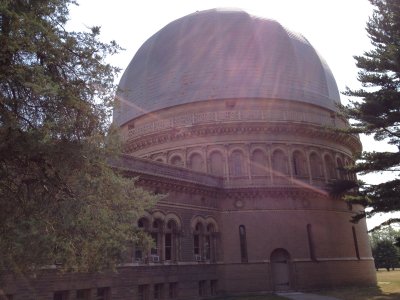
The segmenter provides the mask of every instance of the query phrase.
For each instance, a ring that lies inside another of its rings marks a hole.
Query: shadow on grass
[[[235,296],[231,296],[214,298],[213,300],[287,300],[287,298],[281,297],[277,295],[273,294],[265,294],[263,295],[251,295]]]
[[[335,297],[342,300],[400,300],[400,292],[385,292],[378,286],[373,287],[357,287],[339,288],[332,290],[326,290],[316,293],[317,294]]]

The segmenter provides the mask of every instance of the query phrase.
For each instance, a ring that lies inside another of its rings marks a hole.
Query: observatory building
[[[260,18],[239,10],[219,10],[215,9],[193,13],[172,22],[150,37],[136,53],[120,80],[118,99],[120,104],[114,113],[114,122],[121,128],[126,153],[116,165],[132,176],[138,176],[138,184],[151,191],[168,195],[139,220],[137,226],[151,235],[157,245],[148,252],[136,247],[128,253],[126,264],[120,267],[117,274],[84,275],[53,278],[49,298],[59,291],[75,298],[75,291],[87,290],[98,299],[197,299],[226,295],[272,291],[304,290],[345,285],[367,285],[376,283],[374,264],[370,249],[365,220],[355,225],[349,221],[354,212],[363,208],[348,206],[343,200],[330,198],[326,186],[331,180],[348,178],[342,167],[353,164],[353,155],[361,151],[359,137],[339,133],[331,128],[345,128],[349,124],[337,112],[340,97],[335,80],[326,62],[304,36],[289,30],[273,20]]]
[[[263,291],[308,289],[350,284],[370,284],[375,282],[374,268],[365,221],[355,225],[349,222],[354,211],[343,200],[329,198],[325,186],[332,180],[346,177],[342,167],[352,164],[352,155],[362,150],[358,136],[341,135],[330,128],[346,128],[347,122],[336,113],[340,98],[335,80],[326,62],[302,35],[288,30],[277,22],[252,16],[242,11],[226,10],[208,10],[189,15],[172,22],[148,39],[134,56],[120,82],[120,109],[114,113],[114,120],[121,128],[125,137],[126,153],[147,165],[141,177],[144,185],[168,195],[150,214],[139,221],[139,226],[152,233],[157,241],[156,257],[158,281],[166,286],[172,273],[183,298],[212,295],[216,293],[238,293]],[[151,290],[157,282],[150,278],[146,282]],[[170,269],[167,277],[162,277],[162,268]],[[138,160],[132,159],[133,170]]]

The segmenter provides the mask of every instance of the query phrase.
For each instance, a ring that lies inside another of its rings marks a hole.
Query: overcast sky
[[[365,31],[365,24],[372,11],[372,7],[367,0],[340,0],[332,1],[310,0],[253,0],[211,0],[194,1],[189,0],[149,1],[117,0],[109,1],[87,0],[81,0],[78,7],[72,7],[71,14],[71,22],[75,28],[82,28],[86,26],[101,25],[103,41],[115,40],[126,50],[113,58],[112,62],[124,70],[139,47],[153,34],[172,21],[196,11],[220,7],[232,7],[239,8],[256,15],[277,20],[289,29],[303,34],[317,50],[327,61],[336,79],[340,90],[344,90],[346,85],[352,86],[357,84],[357,70],[352,56],[361,54],[371,46]]]
[[[111,58],[110,62],[124,70],[138,49],[148,38],[170,22],[176,19],[197,11],[215,8],[230,7],[242,9],[252,14],[267,18],[275,19],[290,30],[303,34],[320,54],[324,57],[333,72],[340,91],[344,91],[346,86],[356,88],[360,86],[357,80],[357,70],[353,56],[362,54],[371,47],[365,28],[366,23],[373,9],[368,0],[338,0],[334,1],[312,0],[195,0],[171,0],[165,1],[145,0],[141,1],[127,0],[100,1],[95,0],[79,0],[79,7],[71,6],[71,14],[70,29],[77,30],[83,30],[87,27],[96,25],[101,26],[101,40],[106,41],[115,40],[126,50]],[[381,143],[374,142],[372,138],[361,137],[365,149],[370,150],[374,148],[378,150],[391,149]],[[375,182],[384,180],[384,176],[379,174],[368,178]],[[374,226],[379,220],[368,221],[368,227]],[[342,103],[346,103],[347,97],[342,95]]]

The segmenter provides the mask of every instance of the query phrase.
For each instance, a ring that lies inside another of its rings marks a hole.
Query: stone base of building
[[[116,273],[91,274],[60,274],[55,270],[44,270],[31,277],[4,276],[1,278],[0,299],[8,299],[6,295],[15,300],[21,299],[66,300],[85,299],[108,300],[144,299],[148,300],[165,299],[201,299],[224,295],[252,294],[288,290],[292,291],[301,290],[313,290],[343,286],[371,286],[376,284],[376,277],[374,265],[372,260],[330,260],[318,261],[293,261],[281,262],[282,268],[277,270],[273,262],[256,262],[225,264],[192,263],[142,265],[129,265],[119,268]],[[280,279],[288,279],[288,285],[276,281]]]

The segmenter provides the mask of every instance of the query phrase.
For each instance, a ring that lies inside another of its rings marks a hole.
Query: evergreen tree
[[[115,90],[114,77],[118,70],[105,62],[106,57],[120,51],[119,46],[115,42],[103,43],[98,40],[99,28],[95,26],[86,32],[69,32],[65,30],[70,5],[75,4],[73,0],[0,0],[0,218],[0,271],[25,272],[58,262],[63,270],[74,271],[87,271],[113,268],[122,261],[127,244],[141,240],[140,233],[134,231],[134,222],[142,212],[156,201],[155,197],[135,186],[131,179],[125,178],[107,164],[110,157],[117,159],[120,147],[117,132],[109,126]]]
[[[363,152],[355,166],[351,171],[366,174],[379,171],[383,174],[394,174],[393,178],[383,183],[368,185],[362,182],[350,182],[338,181],[332,185],[332,192],[337,195],[346,190],[352,189],[352,192],[345,197],[350,202],[361,204],[370,209],[358,213],[354,218],[354,222],[366,216],[371,216],[377,213],[400,211],[400,179],[398,175],[400,168],[400,0],[369,0],[374,6],[374,11],[367,24],[366,29],[369,35],[373,49],[366,52],[361,56],[356,56],[357,67],[360,69],[358,79],[362,83],[362,88],[357,90],[347,90],[345,94],[359,98],[343,108],[344,114],[352,121],[350,133],[360,133],[371,135],[378,141],[385,141],[392,145],[397,146],[398,150],[394,152]],[[400,221],[400,219],[392,219],[384,223],[386,225]]]
[[[392,242],[388,240],[381,240],[377,242],[377,244],[372,249],[372,253],[375,261],[375,265],[376,269],[382,268],[386,268],[388,272],[389,271],[399,266],[398,250]]]

